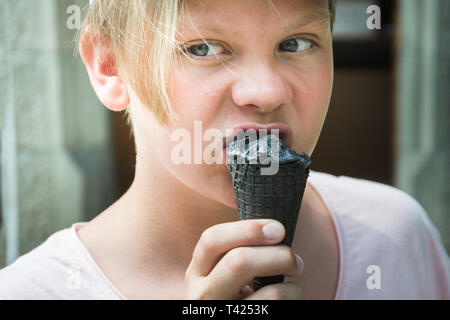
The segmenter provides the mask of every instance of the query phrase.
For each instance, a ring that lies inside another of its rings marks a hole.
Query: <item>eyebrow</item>
[[[282,28],[283,32],[287,32],[293,29],[299,29],[309,25],[314,24],[322,25],[328,22],[330,18],[329,9],[325,9],[323,10],[318,10],[317,12],[305,14],[301,15],[293,24],[284,24],[284,27]],[[199,32],[203,31],[207,31],[215,33],[224,36],[226,28],[218,26],[203,24],[198,24],[194,29],[188,28],[193,32],[199,31]],[[239,36],[240,32],[229,31],[234,36]],[[186,25],[181,26],[186,28]]]
[[[288,24],[284,26],[283,31],[288,31],[292,29],[295,29],[304,27],[311,24],[316,23],[322,25],[328,22],[330,18],[329,10],[325,10],[320,10],[320,11],[301,16],[301,18],[297,20],[291,25]]]

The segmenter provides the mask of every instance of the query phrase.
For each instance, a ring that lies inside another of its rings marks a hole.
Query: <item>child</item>
[[[113,111],[127,110],[134,132],[137,153],[135,178],[129,190],[117,201],[91,221],[77,223],[52,235],[41,245],[0,271],[0,297],[7,299],[450,299],[449,261],[438,233],[421,206],[407,194],[392,187],[369,181],[311,171],[305,191],[292,247],[277,245],[284,237],[284,226],[275,220],[253,220],[239,221],[229,171],[224,163],[207,163],[198,157],[198,149],[204,150],[209,141],[195,140],[199,130],[216,130],[225,137],[231,129],[279,129],[282,137],[291,149],[311,155],[318,140],[329,105],[333,82],[332,30],[334,11],[334,0],[213,0],[156,1],[148,0],[93,0],[80,37],[79,48],[93,87],[102,103]],[[183,154],[182,164],[176,162],[174,135],[187,134],[194,138],[192,155]],[[254,277],[285,274],[285,281],[253,291],[249,284]]]

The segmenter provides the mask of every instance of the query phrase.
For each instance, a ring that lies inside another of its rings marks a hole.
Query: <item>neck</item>
[[[130,188],[117,202],[98,217],[96,227],[97,237],[103,233],[105,241],[103,253],[111,258],[112,262],[129,270],[133,270],[152,282],[165,283],[183,283],[186,270],[191,260],[194,249],[203,231],[214,225],[238,220],[237,210],[202,196],[181,183],[162,167],[144,165],[137,159],[135,178]],[[300,215],[302,222],[296,233],[296,238],[301,239],[300,243],[308,244],[308,234],[315,224],[312,220],[311,209],[313,198],[311,187],[307,184],[304,194],[302,208]],[[298,248],[299,252],[303,252],[303,248]]]
[[[148,270],[164,270],[173,277],[174,272],[184,274],[191,260],[194,249],[203,231],[216,224],[238,220],[237,210],[202,196],[183,184],[161,166],[151,166],[141,163],[138,158],[136,165],[135,178],[131,187],[117,203],[114,212],[114,219],[118,232],[118,241],[126,254],[132,254],[131,261],[136,261]],[[128,248],[135,248],[131,253]]]

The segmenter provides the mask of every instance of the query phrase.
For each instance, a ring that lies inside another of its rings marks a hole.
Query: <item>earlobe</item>
[[[79,50],[83,61],[85,65],[93,88],[101,102],[107,107],[113,111],[122,111],[129,105],[130,99],[127,89],[122,79],[118,74],[113,54],[109,45],[96,36],[90,35],[87,29],[82,34],[79,46]]]
[[[114,111],[122,111],[128,106],[130,101],[128,93],[126,88],[119,76],[110,76],[106,81],[99,89],[97,93],[98,96],[101,97],[100,99],[105,106]]]

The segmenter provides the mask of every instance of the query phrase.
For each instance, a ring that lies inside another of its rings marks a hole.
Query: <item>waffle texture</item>
[[[306,183],[309,175],[310,159],[305,153],[299,155],[285,146],[281,140],[279,140],[280,155],[279,159],[273,159],[278,162],[279,167],[277,173],[273,175],[261,175],[261,168],[269,165],[259,163],[239,163],[236,161],[229,161],[228,166],[233,184],[235,197],[240,220],[255,219],[273,219],[282,223],[286,230],[286,236],[280,244],[291,246],[293,239]],[[283,282],[285,278],[281,275],[268,277],[258,277],[253,280],[253,289],[256,290],[266,285],[273,283]],[[232,154],[236,155],[236,147],[243,144],[237,141],[228,148]],[[264,139],[256,142],[260,143],[270,143],[270,139],[266,140]],[[267,152],[268,148],[258,148]],[[244,154],[241,159],[246,159]]]

